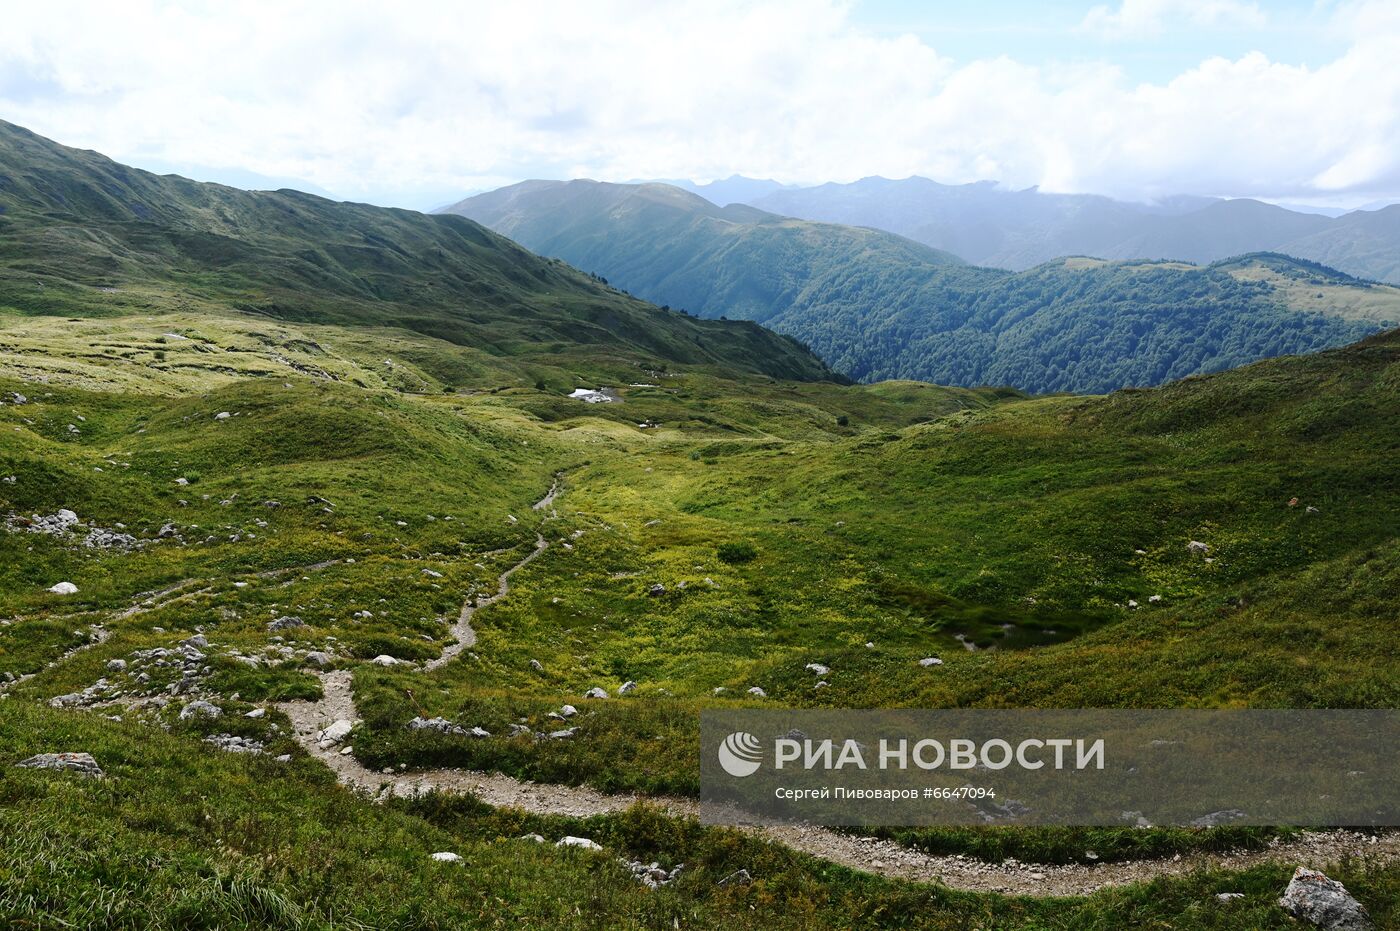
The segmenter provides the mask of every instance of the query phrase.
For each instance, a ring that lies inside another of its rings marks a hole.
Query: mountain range
[[[1254,200],[1175,196],[1147,205],[1092,195],[1043,193],[1035,189],[1007,190],[991,182],[947,186],[918,176],[900,180],[873,177],[847,184],[827,184],[803,188],[754,187],[751,193],[734,178],[715,189],[722,198],[741,193],[736,199],[771,213],[811,220],[880,228],[955,254],[975,264],[1021,270],[1062,256],[1087,255],[1111,259],[1175,260],[1206,263],[1251,252],[1272,251],[1323,263],[1361,278],[1400,283],[1400,204],[1334,216],[1292,210]],[[717,196],[708,189],[696,187],[697,194]]]
[[[477,220],[543,254],[555,256],[646,298],[706,317],[744,317],[799,338],[839,371],[866,382],[897,377],[957,385],[1010,385],[1024,390],[1096,392],[1153,384],[1273,356],[1341,345],[1400,320],[1400,289],[1356,279],[1318,264],[1265,253],[1203,267],[1180,262],[1120,262],[1075,258],[1048,262],[1020,272],[969,265],[951,253],[869,227],[793,219],[737,203],[722,208],[695,194],[664,184],[623,185],[581,181],[530,181],[466,199],[446,210]],[[1196,213],[1193,203],[1179,202],[1162,209]]]

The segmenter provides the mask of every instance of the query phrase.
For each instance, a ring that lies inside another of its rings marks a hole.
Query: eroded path
[[[1007,862],[995,864],[957,855],[929,855],[887,840],[845,834],[817,825],[743,827],[767,840],[849,868],[907,881],[941,883],[958,890],[1032,896],[1075,896],[1164,876],[1183,875],[1204,867],[1235,871],[1266,863],[1322,867],[1348,857],[1365,857],[1384,863],[1400,862],[1400,833],[1372,836],[1341,830],[1306,833],[1260,850],[1095,864],[1047,865]],[[462,770],[396,771],[375,772],[360,764],[347,747],[319,740],[323,731],[335,723],[358,721],[352,690],[351,669],[317,673],[324,691],[321,700],[283,703],[280,707],[290,718],[301,746],[332,769],[343,784],[379,797],[406,797],[429,791],[466,792],[493,806],[519,808],[534,814],[582,817],[621,812],[643,801],[677,817],[699,817],[699,802],[686,798],[604,794],[588,788],[534,783],[501,774]],[[508,596],[511,577],[543,554],[550,544],[539,534],[532,551],[501,574],[495,594],[483,599],[468,598],[452,628],[453,642],[421,669],[437,669],[477,642],[471,619],[475,612]],[[553,502],[559,488],[558,479],[534,510],[543,510]]]

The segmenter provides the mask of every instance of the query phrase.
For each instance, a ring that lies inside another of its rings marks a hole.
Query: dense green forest
[[[1127,386],[1146,386],[1274,356],[1314,351],[1350,342],[1400,320],[1400,289],[1355,279],[1320,265],[1279,255],[1254,255],[1204,268],[1180,263],[1113,263],[1084,259],[1059,260],[1018,273],[967,265],[944,253],[877,230],[785,219],[738,204],[720,209],[699,197],[662,184],[621,185],[577,182],[529,182],[466,200],[449,209],[478,220],[544,254],[556,256],[651,300],[705,316],[749,318],[809,344],[829,365],[858,380],[915,379],[953,385],[1007,385],[1035,392],[1101,392]]]

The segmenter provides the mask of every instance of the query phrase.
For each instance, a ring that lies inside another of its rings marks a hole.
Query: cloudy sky
[[[983,0],[953,3],[924,0],[573,0],[362,2],[354,0],[74,3],[49,0],[9,7],[0,39],[0,118],[134,165],[248,186],[296,186],[337,197],[425,209],[475,191],[531,177],[714,179],[737,173],[798,184],[920,174],[948,183],[992,179],[1010,186],[1148,199],[1170,193],[1201,193],[1348,206],[1400,197],[1400,4],[1393,0]]]

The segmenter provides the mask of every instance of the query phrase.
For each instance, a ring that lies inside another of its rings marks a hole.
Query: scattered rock
[[[1211,547],[1204,542],[1192,540],[1187,545],[1187,551],[1193,555],[1206,556],[1211,551]]]
[[[544,843],[545,839],[542,835],[535,833],[528,833],[518,837],[517,840],[526,840],[538,843]]]
[[[1222,903],[1227,903],[1233,901],[1240,900],[1245,898],[1244,894],[1235,892],[1224,892],[1216,894],[1215,898]]]
[[[113,672],[119,672],[124,671],[127,667],[127,661],[123,659],[110,659],[106,664],[106,670]]]
[[[397,666],[401,661],[395,657],[386,654],[382,654],[375,657],[371,660],[372,664],[385,667]]]
[[[1295,872],[1278,904],[1294,917],[1329,931],[1369,931],[1374,927],[1366,908],[1349,894],[1343,885],[1320,872],[1300,866]]]
[[[571,727],[569,728],[553,731],[548,734],[549,739],[565,739],[573,737],[578,731],[578,727]]]
[[[919,665],[922,667],[930,667],[943,665],[943,661],[939,658],[930,656],[919,660]]]
[[[431,859],[438,862],[451,862],[449,863],[461,862],[463,858],[458,853],[443,851],[432,853]]]
[[[565,704],[559,709],[558,713],[561,718],[569,718],[578,714],[578,709],[574,706],[570,704]]]
[[[333,664],[335,660],[331,654],[320,651],[312,651],[307,654],[305,658],[306,662],[316,666],[324,668]]]
[[[594,687],[585,692],[583,697],[587,699],[606,699],[610,696],[607,691],[599,687]]]
[[[436,717],[427,719],[420,717],[415,717],[406,725],[412,730],[430,730],[446,734],[465,735],[469,732],[463,727],[442,717]]]
[[[229,419],[231,416],[230,412],[224,411],[216,414],[214,419],[220,421]]]
[[[69,595],[78,593],[78,588],[71,582],[64,581],[56,584],[49,588],[47,592],[60,595]]]
[[[225,734],[204,737],[204,742],[212,745],[226,752],[239,753],[262,753],[265,745],[254,739],[240,736]]]
[[[748,689],[747,693],[756,697],[766,697],[766,692],[761,687],[755,686]]]
[[[531,669],[537,672],[542,672],[544,668],[542,664],[537,660],[531,658],[529,665]]]
[[[617,690],[619,695],[623,695],[631,692],[637,688],[637,683],[629,680],[629,681],[623,683]]]
[[[14,765],[20,768],[32,768],[74,772],[86,778],[99,778],[105,775],[91,754],[84,752],[65,752],[61,753],[42,753],[28,758]]]
[[[259,719],[264,717],[266,713],[266,708],[255,708],[244,714],[244,718]]]
[[[644,863],[642,861],[621,859],[622,863],[632,872],[634,877],[644,885],[650,888],[657,888],[669,884],[684,869],[684,864],[679,864],[673,869],[669,871],[661,867],[658,862]]]
[[[648,591],[648,595],[652,597],[658,597],[665,594],[667,590],[665,586],[659,582],[651,586]]]
[[[820,663],[810,663],[805,666],[805,670],[813,673],[819,676],[825,676],[830,672],[830,668]]]

